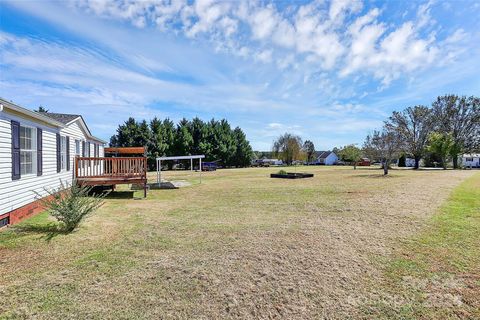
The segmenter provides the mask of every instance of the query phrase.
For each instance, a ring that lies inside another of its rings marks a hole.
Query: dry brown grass
[[[288,180],[267,178],[275,169],[257,168],[219,171],[203,174],[203,183],[175,190],[152,190],[146,200],[111,199],[75,233],[67,236],[60,235],[47,242],[37,234],[15,234],[9,231],[0,236],[0,269],[9,271],[0,273],[0,316],[16,318],[135,318],[214,319],[237,318],[315,318],[338,319],[364,317],[362,307],[372,299],[372,281],[384,277],[380,262],[389,256],[402,240],[410,237],[422,229],[452,189],[467,177],[472,175],[472,171],[392,171],[390,177],[382,177],[379,170],[348,168],[309,167],[301,169],[316,173],[313,179]],[[167,173],[167,177],[195,181],[196,175],[180,173]]]

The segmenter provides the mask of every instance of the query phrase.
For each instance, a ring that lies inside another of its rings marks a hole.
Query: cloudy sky
[[[285,132],[295,133],[314,142],[318,150],[351,143],[361,143],[368,132],[379,127],[391,111],[417,104],[429,104],[436,96],[447,93],[480,95],[480,1],[353,1],[349,0],[323,1],[138,1],[21,1],[11,2],[0,0],[0,96],[32,109],[42,105],[54,112],[81,113],[95,135],[107,139],[113,134],[117,126],[131,116],[142,119],[170,117],[173,121],[198,116],[205,120],[212,118],[227,118],[232,125],[242,127],[255,150],[270,150],[274,137]]]

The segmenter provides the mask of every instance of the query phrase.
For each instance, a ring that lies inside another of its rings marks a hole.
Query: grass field
[[[479,316],[480,290],[480,173],[473,171],[428,171],[394,170],[385,178],[379,170],[363,168],[355,171],[348,167],[309,167],[296,169],[315,173],[315,178],[294,180],[271,179],[267,176],[277,170],[272,168],[235,169],[204,173],[200,185],[196,175],[186,172],[167,172],[166,178],[191,181],[191,186],[173,190],[151,190],[147,199],[133,199],[128,191],[112,194],[103,207],[88,218],[78,231],[68,235],[50,233],[52,221],[44,213],[21,224],[19,229],[11,228],[0,233],[0,318],[66,319],[71,318],[106,319],[137,319],[314,318],[318,319],[373,318],[423,319],[474,318]]]

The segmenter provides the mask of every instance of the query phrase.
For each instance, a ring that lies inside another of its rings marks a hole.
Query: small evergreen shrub
[[[282,169],[283,170],[279,170],[277,174],[283,175],[287,175],[287,172],[286,171]]]
[[[77,228],[84,218],[98,208],[103,204],[103,200],[107,193],[99,194],[91,194],[92,188],[94,187],[86,186],[80,186],[75,183],[71,185],[62,183],[58,188],[50,189],[45,189],[48,195],[47,197],[42,197],[40,201],[45,208],[62,226],[63,231],[70,232]],[[41,198],[41,195],[37,193],[37,197]]]

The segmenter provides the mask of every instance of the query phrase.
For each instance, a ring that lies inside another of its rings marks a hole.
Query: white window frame
[[[75,142],[75,155],[77,156],[81,156],[81,140],[76,139]]]
[[[65,136],[60,136],[60,149],[61,167],[61,171],[66,171],[67,167],[67,147],[66,143],[67,137]]]
[[[37,170],[37,128],[28,125],[24,125],[20,124],[20,169],[21,177],[30,176],[36,175],[38,171]],[[25,148],[22,148],[22,129],[31,129],[31,144],[29,149]],[[32,167],[32,172],[25,172],[23,168],[25,163],[24,159],[24,155],[28,153],[32,154],[31,155]]]

